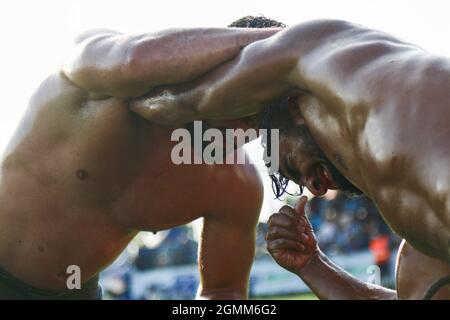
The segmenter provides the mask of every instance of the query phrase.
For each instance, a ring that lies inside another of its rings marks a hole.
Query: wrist
[[[196,300],[244,300],[248,299],[248,295],[247,290],[237,289],[210,289],[206,290],[204,289],[200,289],[197,293]]]
[[[316,249],[309,259],[308,260],[301,268],[299,268],[296,274],[300,277],[302,278],[314,272],[322,262],[324,260],[322,259],[323,253],[319,250],[321,249]]]

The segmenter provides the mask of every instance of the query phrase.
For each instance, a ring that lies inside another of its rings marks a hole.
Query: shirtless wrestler
[[[214,299],[243,298],[247,296],[248,277],[253,259],[255,231],[262,199],[262,187],[254,166],[247,165],[173,165],[170,156],[174,142],[170,141],[174,127],[154,125],[127,107],[130,99],[147,93],[158,86],[188,81],[231,59],[250,43],[273,35],[278,29],[257,29],[198,28],[194,29],[177,29],[131,36],[104,30],[85,33],[78,38],[73,53],[59,70],[44,80],[32,97],[23,119],[2,157],[0,176],[0,299],[89,299],[98,298],[98,273],[110,263],[140,230],[155,231],[171,228],[204,216],[199,258],[201,282],[197,297]],[[66,286],[67,268],[72,265],[81,267],[81,290],[68,290]]]
[[[284,96],[296,96],[290,102],[291,119],[297,127],[297,139],[291,138],[280,142],[280,174],[306,188],[316,195],[323,195],[327,190],[341,187],[335,178],[338,173],[355,188],[372,199],[391,228],[416,249],[450,264],[450,59],[432,54],[414,45],[400,40],[388,34],[348,22],[336,20],[316,20],[293,26],[267,39],[255,42],[247,47],[235,58],[188,85],[169,87],[159,93],[131,101],[132,110],[153,121],[164,123],[184,122],[191,118],[237,118],[256,114],[268,105]],[[311,138],[305,138],[306,131],[310,133]]]
[[[412,299],[443,299],[450,300],[450,282],[445,286],[438,283],[441,279],[450,278],[450,266],[446,263],[423,254],[413,248],[407,243],[403,241],[399,249],[396,268],[396,291],[372,284],[368,284],[353,277],[331,261],[319,248],[311,225],[305,213],[306,197],[302,197],[294,209],[286,205],[269,219],[269,229],[266,237],[268,250],[276,261],[283,267],[299,276],[320,299],[354,299],[377,300]]]

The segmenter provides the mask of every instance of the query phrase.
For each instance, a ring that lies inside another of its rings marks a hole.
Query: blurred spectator
[[[256,239],[255,248],[255,259],[259,259],[264,257],[268,258],[270,257],[267,251],[266,246],[266,242],[265,237],[268,230],[268,227],[266,223],[259,223],[257,227]]]
[[[338,228],[336,221],[337,213],[335,209],[329,209],[325,214],[324,220],[321,224],[317,225],[315,230],[318,242],[323,251],[329,251],[333,247],[337,246],[336,239]]]
[[[389,236],[386,234],[380,234],[371,239],[369,246],[370,250],[374,256],[376,263],[380,269],[382,285],[386,283],[386,279],[390,276],[390,262],[391,254],[389,246]]]
[[[165,238],[157,248],[150,248],[143,246],[139,249],[139,253],[134,263],[135,268],[139,270],[146,270],[170,265],[173,266],[178,265],[195,264],[197,261],[197,249],[198,245],[196,241],[193,240],[192,231],[188,226],[181,226],[170,230]]]

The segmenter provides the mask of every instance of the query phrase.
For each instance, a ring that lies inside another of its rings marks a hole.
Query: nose
[[[313,195],[317,196],[321,196],[325,194],[327,190],[326,189],[321,183],[319,179],[317,177],[313,176],[310,176],[306,178],[304,184]]]

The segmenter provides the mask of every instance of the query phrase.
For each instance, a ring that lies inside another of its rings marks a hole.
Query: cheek
[[[323,157],[322,156],[322,152],[321,151],[315,143],[305,140],[307,141],[301,141],[303,142],[297,144],[295,152],[297,157],[302,158],[305,160],[307,159],[312,160],[318,160]]]
[[[297,144],[295,148],[292,151],[292,159],[297,163],[306,161],[306,160],[311,158],[312,155],[309,148],[308,148],[303,144]]]

